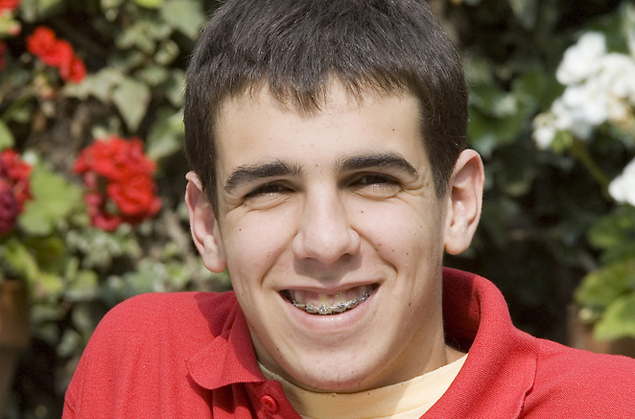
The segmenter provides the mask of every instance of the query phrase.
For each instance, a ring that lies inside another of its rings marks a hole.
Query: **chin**
[[[327,373],[321,372],[303,373],[299,374],[299,378],[294,378],[293,383],[308,390],[320,392],[347,393],[352,393],[374,388],[368,384],[370,382],[369,377],[356,374],[355,371],[344,371],[340,368],[334,368]]]

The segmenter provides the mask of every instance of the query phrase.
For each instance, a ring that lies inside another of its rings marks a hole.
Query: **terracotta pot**
[[[578,313],[579,309],[574,306],[569,308],[568,318],[569,338],[569,346],[576,348],[588,350],[597,353],[601,353],[617,355],[623,355],[635,358],[635,338],[624,338],[608,341],[599,341],[593,338],[593,326],[582,321]]]
[[[3,412],[3,403],[13,381],[13,377],[20,353],[28,344],[29,340],[28,311],[26,293],[24,286],[21,282],[12,280],[0,280],[0,412]]]

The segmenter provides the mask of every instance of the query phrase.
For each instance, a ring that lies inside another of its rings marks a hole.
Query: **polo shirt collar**
[[[455,342],[465,351],[469,350],[469,354],[465,363],[454,382],[442,397],[428,412],[431,417],[456,418],[494,417],[516,418],[521,414],[527,394],[531,391],[534,385],[539,348],[537,339],[517,329],[513,326],[505,300],[495,285],[478,275],[446,268],[444,272],[443,307],[446,338],[449,343]]]
[[[517,417],[521,412],[526,395],[533,388],[538,351],[537,340],[513,327],[505,301],[500,291],[491,283],[478,275],[446,268],[444,272],[443,305],[446,339],[469,353],[466,362],[452,385],[428,413],[431,417],[458,418],[475,417]],[[196,384],[212,391],[235,383],[263,383],[267,381],[259,369],[246,320],[236,301],[226,320],[221,334],[212,338],[209,344],[186,362],[190,376]]]
[[[226,319],[221,334],[212,338],[211,342],[195,355],[186,361],[187,368],[190,376],[194,382],[205,389],[214,390],[229,385],[239,383],[251,383],[264,382],[265,378],[258,367],[255,352],[253,348],[247,323],[243,313],[236,302]]]

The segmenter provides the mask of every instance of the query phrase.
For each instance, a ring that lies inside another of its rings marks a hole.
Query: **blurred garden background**
[[[29,320],[28,336],[10,342],[5,331],[17,327],[19,292],[0,298],[9,320],[0,317],[0,356],[24,345],[2,406],[2,418],[60,418],[65,390],[87,341],[102,316],[117,303],[140,292],[230,289],[229,277],[205,271],[190,240],[183,196],[187,169],[182,151],[183,131],[181,110],[185,68],[201,27],[219,2],[211,0],[0,0],[0,287],[23,285],[27,295]],[[459,257],[448,258],[447,264],[486,276],[500,287],[508,301],[514,322],[529,333],[572,345],[570,319],[589,325],[598,341],[635,336],[635,7],[631,1],[609,0],[429,0],[436,13],[463,53],[471,94],[470,141],[485,159],[487,180],[482,221],[471,249]],[[10,374],[1,363],[0,379]]]

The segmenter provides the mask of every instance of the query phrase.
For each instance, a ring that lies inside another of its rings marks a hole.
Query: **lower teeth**
[[[365,292],[360,299],[352,299],[344,303],[339,303],[333,306],[329,306],[323,305],[319,306],[315,306],[311,303],[307,304],[300,304],[293,300],[292,303],[295,307],[304,311],[310,314],[318,314],[323,315],[338,314],[352,309],[363,302],[369,298],[370,294]]]

